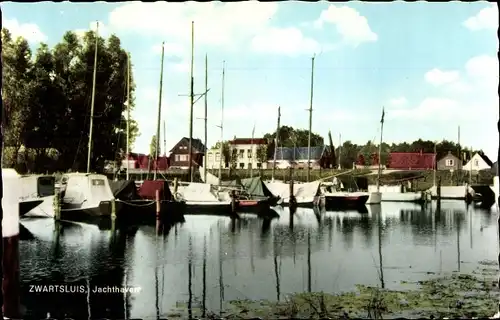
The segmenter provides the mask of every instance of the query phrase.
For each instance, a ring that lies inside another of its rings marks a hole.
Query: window
[[[449,167],[452,166],[454,166],[454,160],[452,159],[448,159],[447,158],[446,163],[445,165]]]
[[[261,168],[262,167],[262,163],[257,163],[257,168]]]
[[[220,153],[216,153],[215,159],[217,162],[220,161]]]
[[[208,154],[208,161],[212,161],[213,159],[213,154]]]
[[[244,151],[246,150],[239,150],[239,154],[238,158],[241,159],[244,157]]]
[[[252,150],[250,149],[247,150],[248,158],[251,159],[252,157]]]
[[[91,182],[93,186],[103,186],[105,185],[105,181],[102,179],[92,179]]]
[[[474,160],[474,166],[478,167],[479,166],[479,162],[476,158],[476,160]]]
[[[240,170],[241,169],[245,168],[244,167],[244,163],[239,163]]]
[[[175,161],[188,161],[188,155],[175,155]]]

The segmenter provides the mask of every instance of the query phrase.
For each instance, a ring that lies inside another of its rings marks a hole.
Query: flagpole
[[[381,123],[380,142],[378,152],[378,168],[377,185],[376,183],[377,188],[377,192],[380,192],[380,186],[381,166],[381,153],[383,137],[383,127],[384,123],[385,109],[383,108],[382,112]]]

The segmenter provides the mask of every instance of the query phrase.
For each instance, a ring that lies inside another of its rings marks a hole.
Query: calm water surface
[[[156,236],[155,227],[142,227],[113,235],[108,231],[103,231],[94,226],[77,224],[55,225],[52,219],[23,220],[22,224],[36,236],[34,240],[20,241],[21,257],[22,302],[29,314],[38,317],[45,317],[48,311],[53,317],[75,316],[154,319],[167,316],[175,306],[190,304],[195,308],[204,304],[209,311],[217,312],[222,300],[249,299],[283,300],[287,294],[300,291],[315,291],[336,292],[353,290],[356,284],[376,285],[396,289],[402,281],[420,280],[432,273],[458,271],[468,273],[475,269],[480,261],[494,261],[498,253],[496,221],[497,208],[487,211],[465,207],[464,202],[443,202],[439,212],[434,204],[425,208],[411,204],[383,203],[379,209],[371,208],[368,214],[353,212],[316,212],[311,209],[299,209],[292,220],[287,209],[278,212],[281,217],[270,222],[247,216],[238,222],[233,222],[228,218],[205,216],[187,216],[184,224],[175,226],[165,235]],[[32,285],[44,285],[49,284],[81,285],[92,290],[95,286],[140,287],[140,293],[33,293]]]

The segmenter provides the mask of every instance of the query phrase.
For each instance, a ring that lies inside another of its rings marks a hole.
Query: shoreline
[[[498,303],[500,296],[497,279],[499,268],[490,264],[481,264],[471,273],[464,273],[454,272],[431,276],[423,280],[412,282],[401,281],[401,285],[407,288],[402,290],[385,289],[375,286],[356,285],[356,290],[336,294],[323,292],[299,293],[289,294],[282,301],[256,300],[234,300],[223,303],[223,312],[211,312],[207,309],[203,318],[203,309],[199,303],[189,311],[186,302],[178,302],[176,307],[165,315],[170,319],[182,319],[188,316],[204,319],[237,319],[250,318],[273,319],[308,318],[312,319],[333,318],[341,318],[345,319],[354,318],[384,319],[399,318],[489,318],[498,312]]]

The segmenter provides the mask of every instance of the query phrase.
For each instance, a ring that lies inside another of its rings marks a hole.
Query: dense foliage
[[[90,30],[81,39],[74,32],[67,32],[60,43],[51,48],[42,42],[33,55],[27,41],[21,37],[13,39],[8,29],[2,29],[2,48],[3,78],[2,101],[4,105],[6,118],[4,167],[15,167],[21,172],[38,172],[73,169],[72,170],[86,171],[89,136],[90,117],[96,34]],[[121,47],[120,39],[113,35],[106,40],[98,36],[96,85],[94,109],[93,142],[91,161],[91,171],[99,171],[103,169],[105,159],[117,159],[123,156],[126,145],[126,108],[134,109],[134,82],[130,74],[130,103],[126,104],[127,92],[128,55]],[[132,145],[138,133],[137,122],[130,120],[130,145]]]

